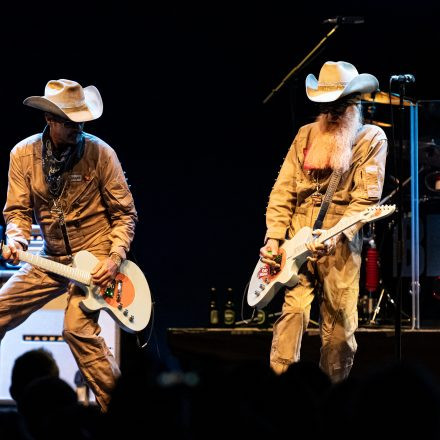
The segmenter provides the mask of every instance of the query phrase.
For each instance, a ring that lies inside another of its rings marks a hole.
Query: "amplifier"
[[[43,308],[35,312],[22,324],[6,334],[0,346],[0,403],[13,404],[9,391],[12,369],[16,358],[27,351],[39,348],[43,348],[51,352],[58,366],[61,378],[71,385],[74,390],[78,391],[75,384],[75,374],[79,371],[75,360],[62,336],[64,313],[64,306],[67,302],[67,295],[63,295],[50,303]],[[106,312],[102,311],[98,322],[101,327],[101,334],[119,364],[120,360],[120,330],[116,323]],[[87,400],[96,401],[92,392]]]

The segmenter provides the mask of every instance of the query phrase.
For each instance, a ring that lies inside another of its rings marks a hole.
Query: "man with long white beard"
[[[260,259],[275,270],[280,267],[275,258],[284,239],[293,237],[303,226],[313,227],[317,217],[333,171],[341,172],[341,177],[325,216],[321,230],[314,231],[316,237],[324,230],[334,226],[343,217],[362,211],[380,200],[383,186],[387,151],[387,138],[382,129],[376,126],[363,124],[360,104],[361,94],[378,91],[378,80],[371,74],[360,74],[350,62],[325,62],[316,81],[315,75],[308,75],[306,82],[306,92],[309,99],[319,104],[320,113],[316,121],[300,128],[285,159],[270,195],[266,216],[267,231],[264,245],[260,251]],[[312,300],[318,295],[320,303],[321,367],[335,383],[344,379],[349,375],[357,347],[354,334],[358,323],[357,309],[362,245],[361,224],[357,224],[321,244],[314,242],[307,244],[313,256],[300,268],[299,283],[291,289],[286,289],[281,316],[274,325],[270,361],[271,368],[278,374],[285,372],[291,364],[299,360],[302,336],[308,325]]]

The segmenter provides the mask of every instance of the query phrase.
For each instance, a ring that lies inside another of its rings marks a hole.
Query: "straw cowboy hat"
[[[326,61],[320,71],[318,81],[313,74],[309,74],[306,79],[306,92],[309,99],[315,102],[332,102],[340,98],[353,93],[370,93],[378,90],[379,86],[377,78],[370,74],[365,73],[359,74],[357,70],[352,64],[342,61],[334,62]]]
[[[94,120],[100,117],[103,111],[103,104],[101,96],[96,87],[90,86],[84,88],[77,82],[65,79],[53,80],[48,82],[45,88],[44,96],[32,96],[25,99],[22,104],[54,114],[66,119],[76,122],[84,122]]]

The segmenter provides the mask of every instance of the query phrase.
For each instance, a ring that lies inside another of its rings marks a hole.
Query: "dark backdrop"
[[[162,2],[78,0],[74,2],[10,2],[2,5],[1,46],[2,148],[0,152],[0,205],[4,204],[7,180],[8,151],[21,139],[43,129],[43,117],[39,112],[21,105],[26,96],[42,95],[48,79],[67,78],[76,80],[84,86],[95,84],[103,96],[104,112],[102,118],[86,125],[86,130],[102,138],[116,150],[131,186],[139,214],[139,222],[131,256],[145,270],[155,301],[154,334],[147,348],[168,363],[165,328],[180,326],[202,326],[207,324],[209,287],[214,286],[221,292],[228,287],[235,288],[237,304],[255,264],[265,231],[264,212],[270,190],[286,152],[299,125],[311,121],[316,112],[305,97],[304,79],[309,72],[318,76],[321,65],[327,60],[352,62],[360,72],[375,73],[383,90],[388,91],[388,81],[391,74],[413,73],[417,82],[407,88],[407,95],[415,99],[439,99],[440,91],[436,66],[439,43],[438,12],[431,1],[307,2]],[[337,15],[365,17],[365,24],[341,26],[312,61],[294,77],[266,105],[261,102],[290,70],[300,62],[332,27],[321,21]],[[135,338],[124,334],[125,347],[135,346]],[[390,120],[386,109],[380,117]]]

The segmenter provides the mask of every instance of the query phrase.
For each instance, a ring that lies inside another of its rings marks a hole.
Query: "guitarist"
[[[40,226],[44,241],[43,255],[62,264],[70,264],[74,255],[81,250],[88,250],[100,260],[92,272],[93,283],[103,288],[113,281],[133,239],[137,215],[132,197],[115,151],[101,139],[83,131],[85,122],[99,118],[104,110],[99,91],[93,86],[83,87],[75,81],[61,79],[48,81],[43,96],[33,96],[24,100],[24,104],[44,112],[46,126],[43,132],[29,137],[18,143],[12,150],[10,156],[8,189],[4,213],[8,243],[3,250],[3,257],[17,264],[19,259],[17,251],[27,249],[33,217]],[[54,298],[68,291],[69,295],[65,314],[63,335],[71,350],[101,409],[106,412],[111,392],[120,373],[118,365],[99,333],[98,312],[87,314],[79,306],[84,292],[64,278],[25,264],[8,281],[0,290],[0,340],[10,330],[22,323],[32,313]]]
[[[378,80],[371,74],[360,74],[350,62],[329,62],[322,66],[318,80],[311,73],[306,80],[306,93],[308,98],[319,105],[320,113],[315,122],[300,128],[285,159],[270,196],[266,214],[267,231],[264,245],[260,251],[260,259],[276,270],[280,266],[275,260],[279,246],[286,237],[290,238],[304,226],[313,227],[333,170],[340,170],[342,175],[324,219],[322,230],[332,227],[344,216],[351,215],[377,203],[380,199],[383,187],[387,146],[386,135],[380,127],[372,125],[364,125],[362,121],[360,98],[362,93],[374,92],[379,88]],[[361,225],[357,224],[321,245],[313,241],[306,246],[313,254],[300,270],[299,283],[291,289],[286,289],[281,316],[274,325],[270,359],[271,368],[278,374],[285,372],[289,365],[299,360],[302,336],[307,328],[312,300],[318,293],[320,301],[321,367],[334,382],[345,379],[349,374],[357,347],[354,334],[358,323],[357,310],[361,257],[362,238],[360,234]],[[314,234],[319,235],[321,230],[315,230]]]

